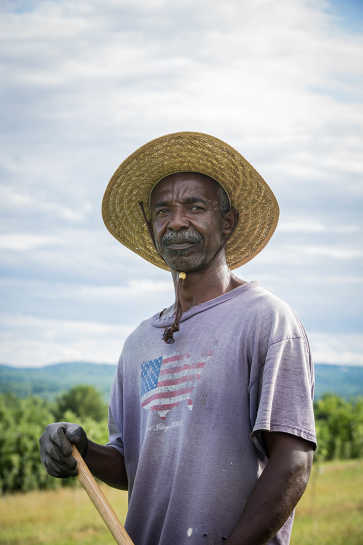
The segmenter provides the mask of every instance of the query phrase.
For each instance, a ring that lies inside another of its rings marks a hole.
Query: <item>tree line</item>
[[[93,386],[79,385],[58,396],[53,402],[34,396],[21,399],[10,393],[0,395],[0,491],[4,493],[37,489],[53,489],[63,486],[75,486],[75,479],[56,479],[49,476],[40,462],[38,440],[46,425],[55,421],[66,421],[79,423],[93,440],[99,443],[107,443],[107,407],[100,393]],[[363,457],[363,396],[349,401],[333,394],[327,394],[314,403],[318,441],[318,449],[315,456],[315,463],[328,460],[358,458]]]

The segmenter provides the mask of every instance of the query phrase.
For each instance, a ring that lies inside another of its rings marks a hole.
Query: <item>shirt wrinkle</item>
[[[304,342],[305,344],[305,339],[301,335],[297,335],[295,336],[291,336],[276,340],[269,343],[268,348],[269,348],[274,345],[292,340],[296,340],[298,339]]]

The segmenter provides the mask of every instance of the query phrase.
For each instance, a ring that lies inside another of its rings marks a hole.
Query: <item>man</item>
[[[230,271],[256,255],[267,243],[278,222],[278,206],[271,190],[260,176],[238,152],[223,142],[208,135],[190,132],[167,135],[146,144],[123,162],[110,181],[103,200],[103,218],[110,232],[125,245],[155,265],[171,271],[176,293],[175,305],[142,323],[125,342],[114,384],[109,413],[110,442],[104,446],[93,443],[78,425],[66,423],[50,424],[41,438],[41,457],[50,474],[58,477],[76,474],[75,460],[71,457],[71,442],[78,446],[91,470],[96,476],[113,486],[129,490],[129,508],[125,526],[136,545],[190,545],[227,543],[231,545],[287,544],[290,538],[293,510],[307,484],[316,443],[312,405],[313,379],[309,346],[303,327],[287,305],[255,283],[244,282]]]

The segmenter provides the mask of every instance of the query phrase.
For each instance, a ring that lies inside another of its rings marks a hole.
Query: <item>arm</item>
[[[77,464],[75,459],[72,455],[72,444],[75,444],[79,450],[90,470],[94,475],[111,486],[122,489],[127,489],[127,476],[124,461],[124,457],[112,446],[96,444],[88,439],[86,434],[82,427],[78,425],[66,422],[57,422],[47,426],[40,439],[40,457],[49,474],[55,477],[62,478],[77,475]]]
[[[257,482],[255,487],[248,499],[237,526],[226,543],[230,545],[263,545],[274,536],[287,519],[305,490],[309,478],[313,456],[311,443],[286,433],[264,432],[263,437],[268,450],[269,460],[267,465]]]
[[[104,445],[100,445],[88,440],[88,448],[87,453],[84,459],[90,470],[95,476],[105,482],[112,487],[127,490],[128,486],[127,476],[124,462],[124,458],[119,451],[111,446]]]

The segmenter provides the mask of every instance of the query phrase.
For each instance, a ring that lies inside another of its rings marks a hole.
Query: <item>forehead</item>
[[[193,197],[194,199],[199,197],[206,200],[218,200],[218,196],[217,193],[219,185],[216,181],[209,177],[198,173],[181,172],[170,175],[162,179],[153,189],[150,196],[150,205],[153,206],[159,201],[180,200]]]

